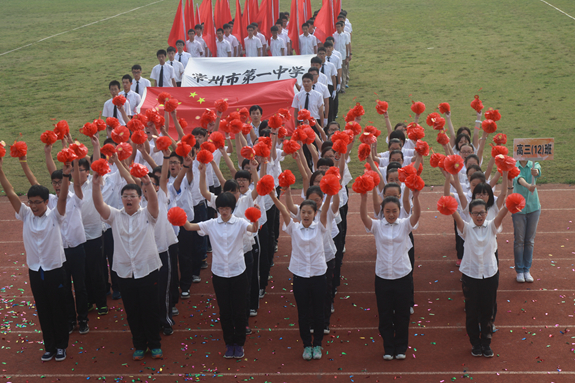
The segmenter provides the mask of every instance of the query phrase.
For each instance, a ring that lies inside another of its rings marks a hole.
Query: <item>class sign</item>
[[[554,138],[515,138],[513,141],[513,158],[517,160],[535,160],[539,161],[546,160],[553,160],[554,154]]]

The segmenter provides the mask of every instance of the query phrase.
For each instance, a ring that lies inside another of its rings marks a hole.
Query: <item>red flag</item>
[[[271,26],[270,22],[271,16],[271,0],[263,0],[260,7],[258,15],[254,21],[258,23],[259,27],[259,32],[262,33],[268,40],[271,36]]]
[[[334,26],[337,21],[337,18],[339,14],[341,11],[341,0],[335,0],[334,5]]]
[[[216,29],[219,28],[223,28],[223,24],[224,24],[222,17],[221,6],[221,0],[216,0],[216,3],[213,16],[214,21],[214,25]]]
[[[315,28],[314,35],[317,38],[322,42],[325,42],[326,37],[332,36],[335,31],[334,19],[333,12],[333,0],[323,0],[321,8],[315,20],[314,24]]]
[[[212,58],[217,56],[217,51],[215,30],[214,26],[212,0],[204,0],[200,6],[201,20],[204,24],[202,37],[211,53]]]
[[[239,41],[242,46],[244,46],[244,40],[247,36],[248,35],[247,30],[247,26],[251,23],[251,19],[250,14],[251,13],[250,2],[247,0],[246,1],[244,6],[244,10],[242,15],[241,26],[241,37],[240,41]]]
[[[241,47],[243,47],[244,41],[244,32],[246,28],[243,24],[243,18],[241,12],[241,5],[239,0],[236,0],[236,12],[233,26],[232,35],[234,35],[237,39]]]
[[[186,9],[185,7],[186,21],[186,36],[188,36],[187,33],[190,29],[194,29],[196,23],[195,18],[194,9],[194,5],[192,0],[187,0]]]
[[[312,10],[311,1],[312,0],[305,0],[305,11],[304,15],[305,15],[304,19],[301,20],[301,24],[302,24],[311,18],[313,14]],[[314,24],[315,26],[315,23]],[[301,28],[301,25],[300,26]]]
[[[221,0],[221,9],[223,21],[224,24],[228,23],[232,20],[230,7],[229,0]],[[223,28],[223,23],[222,26]]]
[[[256,21],[252,18],[259,13],[259,4],[258,0],[250,0],[246,0],[247,3],[249,1],[249,8],[251,11],[251,22],[252,22]]]
[[[176,41],[180,39],[186,42],[186,31],[185,27],[186,25],[183,10],[183,6],[184,0],[180,0],[178,7],[171,30],[169,35],[168,42],[168,46],[176,47]]]
[[[171,88],[169,93],[181,103],[177,109],[178,118],[183,118],[189,123],[186,133],[193,128],[199,126],[199,120],[206,108],[214,109],[215,101],[222,98],[227,100],[229,107],[223,117],[244,107],[249,108],[256,104],[261,106],[263,110],[262,119],[267,119],[277,112],[281,107],[291,109],[294,93],[294,86],[296,79],[257,83],[239,85]],[[147,109],[160,108],[160,112],[163,113],[157,99],[160,93],[166,89],[157,87],[148,87],[140,112],[144,114]],[[288,132],[292,132],[294,128],[292,118],[286,123]],[[173,137],[178,137],[171,120],[169,133]],[[263,93],[267,96],[262,98]]]
[[[300,8],[303,8],[303,0],[293,0],[291,3],[290,15],[291,17],[290,23],[288,31],[288,36],[290,39],[292,44],[292,48],[298,56],[300,54],[299,43],[299,33],[302,22],[301,24],[299,17],[300,13]]]

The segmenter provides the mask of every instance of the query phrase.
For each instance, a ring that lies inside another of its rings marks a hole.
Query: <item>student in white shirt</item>
[[[303,33],[299,37],[299,43],[300,55],[304,55],[315,54],[317,53],[317,43],[315,37],[309,33],[309,25],[307,22],[302,24],[302,29]]]
[[[287,48],[284,39],[280,38],[278,34],[278,27],[274,25],[271,29],[272,36],[270,39],[270,48],[271,56],[285,56],[286,54]]]
[[[257,22],[252,22],[254,23],[250,24],[254,26],[254,35],[261,41],[262,45],[262,56],[267,56],[267,54],[268,46],[266,37],[261,33],[259,31],[259,26]]]
[[[236,206],[236,198],[231,192],[223,192],[217,197],[215,203],[220,217],[197,223],[186,222],[183,228],[188,231],[194,231],[203,236],[209,235],[212,246],[212,280],[219,308],[220,322],[226,347],[225,358],[243,358],[246,333],[246,292],[248,283],[243,248],[243,239],[246,232],[256,233],[258,229],[258,222],[251,223],[244,219],[236,217],[233,213]]]
[[[154,80],[154,87],[176,87],[175,72],[172,66],[166,65],[166,61],[167,52],[162,49],[157,51],[157,57],[159,62],[160,63],[153,68],[151,73],[150,78]]]
[[[118,81],[114,80],[109,83],[109,89],[111,96],[111,98],[105,102],[102,113],[104,119],[108,117],[113,117],[117,118],[121,125],[125,125],[130,119],[132,115],[131,106],[129,101],[127,99],[123,107],[119,108],[113,104],[113,98],[119,94],[120,90],[120,84]]]
[[[244,40],[245,56],[248,57],[262,57],[263,46],[260,39],[254,35],[255,29],[253,25],[250,25],[247,27],[248,35]]]
[[[293,273],[293,291],[298,311],[298,326],[304,349],[303,356],[304,360],[321,359],[322,355],[322,342],[324,334],[324,302],[326,291],[326,275],[327,267],[326,263],[323,237],[326,232],[327,219],[331,200],[331,196],[327,196],[321,210],[319,222],[314,222],[319,208],[314,200],[304,200],[300,206],[301,222],[294,222],[286,206],[277,199],[274,189],[270,194],[271,198],[283,217],[284,224],[282,229],[291,236],[292,250],[288,270]],[[310,332],[313,328],[313,342]]]
[[[185,43],[183,40],[177,40],[176,45],[177,52],[175,55],[175,61],[177,61],[181,63],[185,69],[189,60],[192,56],[190,53],[184,51]]]
[[[312,89],[318,92],[322,95],[324,102],[323,125],[323,126],[327,126],[328,121],[328,117],[330,113],[330,105],[331,95],[327,86],[319,82],[319,73],[320,75],[319,69],[315,67],[308,68],[308,73],[313,74],[314,82],[312,86]]]
[[[224,38],[224,32],[223,28],[218,28],[216,32],[217,57],[232,57],[232,47],[230,43],[225,39]]]
[[[326,49],[327,48],[323,47],[318,48],[318,53],[317,57],[322,60],[321,66],[319,67],[320,73],[325,74],[328,80],[328,89],[330,93],[329,108],[329,112],[328,121],[332,121],[336,119],[336,114],[332,114],[335,109],[335,104],[337,97],[337,81],[338,72],[334,64],[326,60]]]
[[[94,174],[93,187],[92,193],[95,207],[104,222],[111,226],[114,239],[114,251],[113,268],[117,273],[128,322],[132,335],[132,340],[135,351],[133,355],[133,360],[142,360],[147,349],[151,350],[152,358],[157,359],[163,358],[161,347],[159,316],[157,300],[159,271],[162,265],[156,246],[154,229],[157,222],[159,212],[158,201],[154,188],[148,175],[141,178],[143,186],[147,189],[148,203],[145,209],[140,206],[142,194],[141,188],[135,184],[128,184],[122,188],[120,195],[122,200],[123,208],[117,209],[108,205],[104,201],[100,187],[102,179],[98,174]]]
[[[232,57],[239,57],[240,55],[241,48],[238,40],[235,36],[231,34],[232,30],[232,26],[229,24],[224,24],[223,28],[224,30],[224,39],[225,39],[231,44],[232,50]]]
[[[123,94],[125,98],[129,101],[131,108],[131,114],[132,116],[136,114],[136,109],[141,101],[141,96],[136,92],[131,90],[132,82],[133,82],[132,78],[128,73],[122,77],[123,92],[118,93]]]
[[[469,212],[473,222],[464,221],[456,210],[452,215],[462,236],[465,241],[463,258],[460,268],[462,275],[462,287],[465,298],[466,322],[466,330],[472,345],[472,356],[478,356],[493,357],[494,354],[490,346],[493,332],[493,309],[495,305],[499,279],[498,263],[496,258],[497,244],[497,233],[501,232],[501,224],[508,211],[504,203],[499,212],[493,220],[488,220],[485,200],[476,199],[469,203]]]
[[[408,233],[417,228],[420,214],[419,191],[415,190],[413,194],[413,204],[411,216],[407,218],[399,218],[401,209],[401,202],[395,197],[387,197],[382,201],[383,219],[373,219],[368,216],[367,209],[367,193],[361,194],[360,212],[361,218],[367,232],[374,234],[377,252],[376,267],[375,290],[379,316],[379,331],[384,343],[384,360],[405,359],[408,346],[408,342],[412,280],[412,269],[408,253],[412,245]]]
[[[142,69],[140,65],[136,64],[131,67],[132,74],[134,77],[132,81],[131,90],[137,93],[141,96],[143,96],[146,88],[151,86],[151,82],[147,79],[141,77]]]
[[[16,219],[23,221],[23,239],[29,273],[30,285],[34,298],[43,338],[45,353],[41,356],[41,361],[49,361],[55,357],[56,361],[62,361],[66,359],[66,350],[69,338],[66,309],[66,273],[64,267],[65,257],[60,229],[66,213],[66,203],[72,167],[68,164],[64,166],[61,193],[55,209],[48,208],[49,192],[46,187],[39,185],[32,186],[27,193],[27,205],[21,202],[7,178],[3,169],[3,158],[0,158],[0,183],[16,214]]]
[[[295,95],[291,106],[294,108],[294,126],[298,125],[297,119],[299,110],[306,109],[310,112],[311,117],[313,117],[320,126],[323,122],[324,110],[324,103],[323,96],[318,92],[312,89],[313,81],[313,74],[307,73],[302,76],[302,81],[303,89]]]
[[[198,24],[194,27],[195,33],[194,40],[198,42],[201,45],[203,53],[203,57],[208,57],[213,56],[212,52],[210,52],[205,41],[202,36],[203,30],[203,26],[202,24]]]
[[[184,73],[185,68],[183,64],[175,59],[176,53],[176,49],[173,47],[168,47],[167,51],[168,55],[168,61],[165,63],[172,67],[174,71],[174,75],[177,87],[181,87],[182,77]]]
[[[186,50],[191,56],[192,57],[204,57],[205,52],[202,44],[195,39],[195,31],[194,29],[190,29],[189,31],[188,29],[188,39],[185,44],[186,48]]]
[[[278,29],[278,38],[282,39],[284,42],[286,46],[286,55],[291,55],[292,51],[291,45],[291,41],[286,32],[287,31],[283,29],[281,20],[278,20],[275,25]],[[271,47],[271,42],[270,45]]]
[[[341,92],[344,93],[349,79],[349,63],[351,59],[351,41],[349,33],[344,31],[344,23],[340,22],[336,22],[336,31],[333,35],[334,39],[334,49],[338,51],[342,56],[342,88]]]

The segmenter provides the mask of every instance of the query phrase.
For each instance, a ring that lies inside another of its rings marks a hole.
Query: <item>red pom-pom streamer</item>
[[[381,115],[386,113],[388,109],[388,103],[385,101],[383,101],[377,100],[376,109],[377,113]]]
[[[441,146],[448,144],[450,141],[449,137],[444,133],[440,133],[442,132],[438,133],[436,140]]]
[[[159,104],[164,105],[166,101],[166,99],[171,99],[172,97],[170,93],[166,92],[161,92],[158,96],[157,101],[158,99]]]
[[[422,156],[428,156],[429,154],[430,149],[428,143],[424,141],[420,140],[418,140],[415,147],[415,151]]]
[[[501,119],[501,115],[498,110],[490,109],[489,110],[485,112],[485,118],[488,119],[495,121],[499,121]]]
[[[168,221],[174,226],[183,226],[188,222],[187,219],[187,215],[185,211],[181,208],[179,207],[174,207],[170,208],[167,214]]]
[[[333,150],[338,153],[343,154],[347,153],[347,146],[343,140],[339,140],[333,143],[332,150]]]
[[[425,136],[425,132],[423,127],[422,127],[418,124],[414,123],[410,123],[407,127],[407,135],[410,140],[415,141],[421,139]]]
[[[225,146],[225,139],[224,135],[221,132],[217,131],[211,133],[208,140],[213,143],[216,148],[217,149],[224,148]]]
[[[123,95],[118,95],[114,97],[112,101],[115,106],[117,107],[121,107],[125,104],[127,100],[126,99]]]
[[[498,145],[505,145],[507,142],[507,138],[506,134],[502,133],[499,133],[494,136],[493,141]]]
[[[172,143],[172,141],[170,137],[166,136],[162,136],[158,138],[157,138],[155,143],[156,147],[159,151],[162,151],[168,149]]]
[[[78,158],[74,152],[74,151],[68,148],[64,148],[57,154],[57,158],[59,162],[65,163],[69,163],[77,159],[79,159]]]
[[[70,143],[69,149],[73,151],[76,156],[77,156],[79,160],[87,156],[88,152],[88,148],[83,144],[76,141],[75,143],[71,144]]]
[[[211,153],[213,153],[216,149],[215,145],[212,143],[207,141],[203,143],[200,146],[201,149],[209,151]]]
[[[93,137],[94,135],[98,133],[98,128],[95,124],[91,123],[86,123],[80,130],[81,133],[89,137]]]
[[[57,136],[58,140],[62,140],[65,136],[69,134],[70,130],[67,121],[63,120],[60,120],[56,125],[54,129],[54,132]]]
[[[130,173],[133,177],[140,178],[145,177],[148,173],[148,169],[147,167],[143,165],[138,163],[135,163],[131,165],[130,169]]]
[[[251,222],[254,223],[258,221],[261,217],[261,212],[258,208],[252,207],[250,207],[245,210],[244,214],[246,219]]]
[[[250,160],[254,158],[256,154],[254,149],[252,147],[246,146],[241,149],[240,154],[243,158]]]
[[[110,172],[109,164],[108,164],[107,160],[103,159],[98,159],[92,163],[91,168],[92,170],[101,176],[103,176],[108,173]]]
[[[508,149],[507,147],[496,145],[498,146],[492,146],[491,152],[491,156],[493,157],[497,157],[499,155],[507,155],[508,153]]]
[[[450,107],[449,103],[440,103],[438,107],[440,112],[441,113],[443,114],[451,112],[450,111]]]
[[[144,130],[145,128],[145,126],[140,120],[136,119],[131,119],[126,125],[126,126],[130,131],[135,132],[139,130]]]
[[[270,175],[265,175],[257,182],[256,189],[257,193],[261,196],[267,195],[275,189],[275,187],[274,178]]]
[[[487,119],[482,122],[482,129],[486,132],[490,134],[495,132],[497,129],[497,125],[494,120]]]
[[[193,147],[183,141],[181,141],[177,143],[176,150],[175,149],[176,154],[184,158],[187,157]]]
[[[363,175],[356,178],[353,185],[352,186],[353,191],[359,194],[363,194],[368,192],[374,189],[375,185],[374,180],[373,178],[367,175]]]
[[[413,113],[420,115],[421,114],[425,111],[425,104],[422,102],[413,102],[411,106],[411,111],[412,109]]]
[[[116,152],[120,161],[123,161],[127,159],[132,155],[133,151],[133,149],[131,145],[125,142],[121,142],[123,143],[119,143],[116,147]]]
[[[365,161],[369,155],[370,155],[371,151],[370,145],[363,143],[359,145],[358,152],[358,157],[360,161]]]
[[[440,153],[434,153],[430,158],[430,164],[433,168],[437,168],[439,165],[440,161],[444,160],[446,156]]]
[[[429,114],[426,119],[426,124],[429,126],[433,126],[436,119],[441,117],[439,113],[435,112],[433,112]]]
[[[335,175],[331,174],[327,175],[324,175],[321,180],[320,183],[320,187],[323,193],[330,195],[334,195],[338,193],[341,188],[340,182],[340,178]]]
[[[186,136],[182,137],[181,141],[192,147],[196,145],[196,140],[195,136],[190,133],[191,134],[184,135]]]
[[[355,137],[356,136],[360,134],[361,134],[362,129],[360,124],[358,122],[354,121],[350,122],[348,122],[345,127],[345,129],[348,129],[352,131]]]
[[[116,148],[114,145],[110,144],[105,144],[100,150],[101,154],[106,155],[104,156],[110,157],[114,154],[116,153]]]
[[[217,111],[221,113],[222,113],[226,112],[229,106],[228,102],[226,100],[222,99],[217,99],[219,100],[216,100],[214,105]]]
[[[283,145],[283,150],[285,154],[292,154],[298,151],[301,147],[296,141],[292,140],[284,140]]]
[[[112,128],[113,129],[121,125],[118,119],[113,117],[110,117],[106,118],[106,125]]]
[[[127,142],[130,138],[130,133],[128,129],[124,126],[118,125],[120,126],[118,126],[112,130],[111,135],[112,140],[117,143]]]
[[[450,155],[445,158],[444,163],[444,170],[450,173],[451,174],[457,174],[464,166],[464,161],[462,157],[458,155]]]
[[[213,154],[209,151],[205,149],[203,149],[198,152],[197,159],[200,163],[207,164],[209,164],[212,160],[213,162]]]
[[[509,211],[513,214],[520,212],[524,208],[526,203],[525,199],[521,194],[517,193],[511,193],[507,198],[505,202],[506,202],[506,206]]]
[[[414,190],[422,190],[425,185],[423,179],[419,176],[415,174],[411,174],[413,175],[408,176],[405,181],[405,184],[409,189]]]
[[[25,156],[27,153],[27,144],[23,141],[15,141],[13,145],[11,145],[10,149],[10,153],[11,157],[15,158],[19,158]]]
[[[476,95],[475,94],[474,99],[470,104],[471,107],[479,113],[483,108],[484,107],[478,95]]]
[[[255,144],[253,148],[256,156],[267,158],[269,157],[271,152],[269,147],[264,143],[262,142],[257,142],[259,143]]]
[[[48,130],[43,133],[42,133],[40,137],[41,141],[42,142],[47,145],[51,145],[55,143],[57,140],[58,139],[56,133],[50,130]]]
[[[453,213],[457,211],[458,205],[457,200],[452,196],[443,196],[438,200],[437,205],[437,210],[443,215],[452,215]]]
[[[296,178],[295,180],[295,175],[288,169],[281,173],[278,178],[279,183],[279,187],[286,188],[294,184],[295,184]]]
[[[297,119],[300,121],[303,121],[310,120],[311,116],[309,110],[305,109],[301,109],[298,111],[298,115]]]
[[[497,167],[498,168],[499,168],[503,171],[509,171],[515,167],[516,165],[516,160],[511,157],[504,155],[500,154],[495,157],[495,163]]]
[[[148,138],[146,133],[142,130],[138,130],[132,134],[131,139],[135,144],[144,144]]]

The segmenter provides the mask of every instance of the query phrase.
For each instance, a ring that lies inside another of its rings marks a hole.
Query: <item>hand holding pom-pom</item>
[[[158,96],[157,101],[158,99],[159,104],[164,105],[166,101],[166,99],[170,99],[173,97],[167,92],[161,92]]]
[[[126,125],[126,126],[130,131],[135,132],[139,130],[144,130],[145,128],[144,124],[139,120],[137,119],[131,119]]]
[[[74,152],[74,151],[68,148],[64,148],[57,154],[57,158],[59,162],[65,163],[69,163],[77,159],[79,159],[78,158]]]
[[[118,95],[114,97],[112,101],[113,103],[116,107],[120,107],[124,105],[126,101],[126,100],[125,96],[121,95]]]
[[[114,145],[110,144],[105,144],[100,150],[101,154],[105,155],[105,156],[109,157],[114,156],[112,155],[116,153],[116,148]]]
[[[81,133],[89,137],[93,137],[94,135],[98,133],[98,128],[95,124],[91,123],[86,123],[80,130]]]
[[[216,149],[215,145],[211,142],[207,141],[205,142],[203,142],[200,146],[200,148],[208,151],[213,154]]]
[[[446,156],[440,153],[434,153],[430,158],[430,164],[433,168],[437,168],[439,165],[440,161],[444,160]]]
[[[433,112],[429,114],[426,119],[426,124],[429,126],[433,126],[436,119],[437,119],[441,117],[439,113],[435,112]]]
[[[503,146],[498,145],[496,146],[492,146],[491,155],[491,156],[495,158],[496,157],[499,155],[507,155],[508,153],[508,148]]]
[[[515,167],[516,165],[516,161],[512,157],[500,154],[495,157],[495,163],[497,167],[498,168],[499,168],[503,171],[509,171]]]
[[[88,148],[83,144],[76,141],[75,143],[71,144],[70,143],[69,149],[73,151],[76,156],[80,159],[84,158],[87,156],[88,152]]]
[[[416,141],[423,138],[425,136],[425,132],[423,128],[418,124],[414,123],[410,123],[407,127],[406,129],[407,131],[407,135],[409,139],[415,142]]]
[[[106,120],[106,125],[114,129],[119,126],[121,126],[121,125],[118,119],[113,117],[107,117]]]
[[[230,129],[231,132],[235,134],[239,134],[242,130],[243,126],[244,125],[242,121],[238,119],[234,119],[230,121],[228,125]]]
[[[183,142],[190,146],[190,147],[194,147],[196,144],[196,140],[194,135],[190,133],[182,137],[181,142]]]
[[[339,168],[335,167],[337,166],[332,166],[328,168],[328,169],[325,173],[325,175],[334,175],[339,179],[341,179]]]
[[[213,143],[216,148],[217,149],[224,148],[225,146],[225,139],[224,135],[221,132],[217,131],[216,132],[212,132],[209,137],[209,141]]]
[[[339,140],[333,143],[332,150],[333,150],[338,153],[343,154],[345,154],[347,151],[347,146],[343,140]]]
[[[445,158],[444,162],[444,166],[445,170],[446,171],[451,174],[457,174],[464,166],[464,161],[462,157],[458,155],[450,155]]]
[[[258,208],[252,207],[250,207],[246,209],[244,214],[246,219],[253,223],[257,222],[261,217],[261,212]]]
[[[365,171],[364,175],[371,177],[373,179],[374,183],[375,186],[379,185],[381,181],[379,174],[376,171],[372,170],[369,170]],[[368,164],[367,164],[365,165],[370,165]]]
[[[57,140],[57,134],[52,131],[48,130],[43,133],[42,133],[40,137],[41,141],[42,142],[46,145],[50,145],[54,144]]]
[[[450,107],[449,103],[440,103],[438,107],[441,114],[449,113],[450,111]]]
[[[124,126],[118,125],[120,126],[118,126],[112,130],[111,135],[112,140],[117,143],[127,142],[130,138],[130,133],[128,129]]]
[[[173,207],[168,211],[167,215],[168,221],[174,226],[183,226],[188,222],[187,219],[187,215],[183,209],[179,207]]]
[[[356,178],[353,185],[352,186],[353,191],[359,194],[364,194],[374,189],[375,185],[374,180],[373,178],[367,175],[363,175]]]
[[[160,151],[162,151],[168,149],[172,143],[172,141],[170,137],[166,136],[162,136],[156,139],[156,148]]]
[[[223,113],[228,109],[229,105],[227,101],[223,99],[220,99],[216,100],[214,105],[215,107],[218,112]]]
[[[370,145],[366,144],[367,143],[363,143],[359,145],[358,152],[358,157],[360,161],[365,161],[369,155],[370,155],[371,151]]]
[[[520,212],[524,208],[526,203],[525,199],[521,194],[517,193],[511,193],[507,198],[505,202],[506,202],[506,206],[509,212],[513,214]]]
[[[279,183],[279,187],[286,188],[294,184],[296,180],[294,174],[288,169],[281,173],[278,178]]]
[[[450,141],[448,136],[444,133],[440,133],[442,132],[438,133],[436,140],[439,144],[443,146],[444,145],[448,144],[449,142]]]
[[[125,142],[121,142],[123,143],[119,143],[116,147],[116,152],[120,161],[123,161],[127,159],[132,155],[133,151],[133,149],[131,145]]]
[[[298,111],[298,115],[297,119],[300,121],[303,121],[310,120],[311,116],[309,110],[305,109],[301,109]]]
[[[360,135],[360,142],[370,145],[376,143],[377,141],[377,139],[374,134],[369,133],[364,131],[364,133]]]
[[[415,151],[422,156],[428,156],[429,154],[430,149],[428,144],[427,143],[427,142],[420,140],[419,140],[416,142]]]
[[[132,142],[139,145],[140,144],[144,144],[147,140],[147,135],[143,130],[139,130],[135,132],[134,132],[131,137]]]
[[[422,114],[425,110],[425,104],[422,102],[413,102],[411,108],[412,112],[418,115]]]
[[[345,127],[345,129],[349,129],[353,132],[354,136],[361,134],[362,129],[360,124],[357,122],[355,121],[351,121],[353,122],[348,122]]]
[[[286,128],[282,126],[278,130],[278,139],[282,139],[286,137],[288,133]]]
[[[241,149],[240,154],[243,158],[250,160],[254,158],[256,154],[255,155],[255,151],[252,147],[246,146]]]
[[[500,133],[499,133],[494,136],[493,141],[498,145],[505,145],[507,142],[507,138],[506,134]]]
[[[422,190],[425,185],[425,184],[422,178],[415,174],[411,174],[413,175],[408,176],[405,181],[405,184],[409,189],[414,190]]]
[[[481,112],[484,106],[483,105],[477,94],[476,96],[475,94],[474,99],[470,104],[473,109],[476,110],[477,113]]]
[[[130,169],[130,173],[133,177],[140,178],[144,177],[149,174],[148,173],[148,168],[145,166],[138,163],[135,163],[131,165]]]
[[[337,175],[330,174],[328,175],[323,176],[320,182],[320,188],[322,192],[328,195],[334,195],[338,193],[340,191],[341,187],[340,183],[340,179]]]
[[[332,144],[339,140],[343,140],[344,141],[344,145],[348,145],[351,141],[350,137],[347,133],[340,131],[336,131],[331,137]]]
[[[215,121],[216,121],[217,117],[216,113],[209,109],[206,109],[203,113],[200,119],[200,125],[205,129],[207,129],[207,126]]]
[[[443,196],[438,200],[437,204],[437,208],[439,212],[443,215],[451,215],[457,211],[458,204],[456,199],[452,196]]]
[[[5,143],[4,141],[0,141],[0,158],[3,158],[5,155],[6,154]]]
[[[103,159],[98,159],[92,163],[91,168],[92,170],[101,176],[103,176],[108,173],[110,172],[109,164],[108,164],[107,160]]]
[[[11,145],[10,149],[10,153],[11,157],[15,158],[19,158],[27,155],[27,144],[23,141],[15,141],[13,145]]]
[[[274,190],[275,186],[274,178],[270,175],[265,175],[260,179],[256,185],[256,190],[258,194],[258,195],[262,196],[267,195]]]
[[[381,115],[387,113],[388,107],[388,103],[385,101],[383,101],[377,100],[376,109],[377,113]]]
[[[100,119],[96,119],[92,122],[97,126],[98,130],[99,131],[104,131],[106,129],[106,125],[105,121],[99,118]]]
[[[285,154],[292,154],[297,152],[301,147],[296,141],[292,140],[284,140],[283,145],[283,149]]]
[[[508,171],[508,176],[507,174],[508,180],[512,180],[520,174],[520,171],[518,167],[514,167]],[[503,174],[503,173],[502,169],[498,168],[497,167],[497,171],[501,174]]]
[[[70,130],[67,121],[63,120],[60,120],[56,125],[54,129],[54,132],[57,136],[58,140],[62,140],[65,136],[69,134]]]
[[[211,163],[213,160],[213,154],[207,150],[203,149],[198,152],[197,159],[200,163],[207,164]]]
[[[187,157],[192,148],[192,146],[188,145],[186,142],[182,141],[181,141],[177,143],[176,150],[175,149],[176,154],[183,158]]]
[[[486,119],[482,122],[482,129],[486,132],[490,134],[495,132],[497,129],[497,125],[494,120]]]
[[[485,112],[485,118],[488,119],[495,121],[499,121],[501,119],[501,115],[498,110],[493,110],[491,107],[489,110]]]
[[[188,125],[187,121],[182,117],[183,118],[179,118],[178,121],[182,129],[185,129]]]
[[[270,155],[270,149],[266,144],[262,142],[258,142],[258,143],[254,145],[253,150],[254,148],[255,155],[264,158],[268,158]]]

